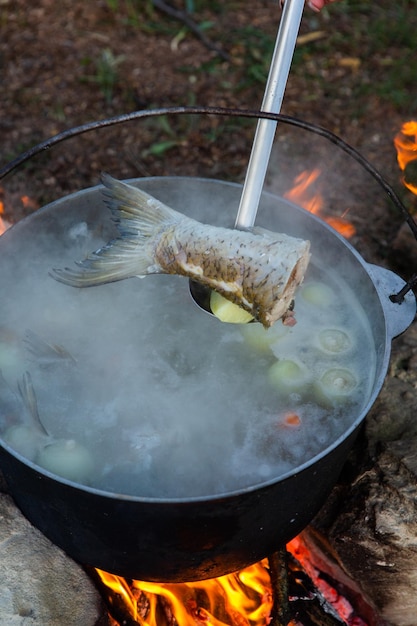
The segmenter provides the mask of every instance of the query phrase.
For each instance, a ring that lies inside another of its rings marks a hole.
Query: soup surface
[[[200,311],[189,295],[187,279],[174,276],[152,276],[81,290],[59,284],[47,274],[50,267],[63,265],[58,252],[53,259],[36,261],[14,281],[3,313],[0,337],[1,398],[0,423],[3,439],[20,454],[57,475],[110,492],[155,498],[195,497],[225,493],[278,478],[320,453],[347,429],[367,403],[375,370],[375,352],[368,321],[352,290],[326,267],[314,251],[305,281],[295,296],[296,326],[287,327],[278,322],[267,332],[258,324],[228,325]],[[68,230],[64,262],[83,257],[93,247],[95,236],[83,221]]]

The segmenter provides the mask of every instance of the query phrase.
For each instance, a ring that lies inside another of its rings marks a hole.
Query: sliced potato
[[[225,298],[215,291],[212,291],[210,298],[210,306],[212,313],[222,321],[222,322],[238,324],[245,324],[253,320],[253,316],[243,309]]]
[[[35,462],[45,469],[55,474],[75,482],[83,483],[89,480],[93,471],[94,465],[90,452],[83,446],[72,439],[61,439],[47,445],[39,452]]]
[[[8,428],[4,434],[3,438],[6,443],[14,450],[30,461],[35,459],[40,443],[39,431],[29,426],[22,424],[17,424]]]
[[[271,385],[283,393],[303,393],[310,382],[310,377],[307,368],[301,363],[289,359],[277,360],[269,369],[268,375]]]

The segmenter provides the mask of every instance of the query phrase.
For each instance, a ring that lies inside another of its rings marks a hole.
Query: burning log
[[[345,622],[337,614],[333,608],[320,592],[317,587],[297,560],[284,549],[268,558],[270,571],[272,590],[274,601],[271,617],[270,626],[342,626]]]

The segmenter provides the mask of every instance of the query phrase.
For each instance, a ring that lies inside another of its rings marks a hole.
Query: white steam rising
[[[366,402],[373,375],[373,345],[366,318],[350,289],[339,284],[331,270],[322,267],[314,252],[308,276],[296,299],[297,326],[284,329],[279,321],[267,334],[259,325],[236,326],[222,323],[199,310],[190,298],[187,279],[170,276],[150,276],[87,289],[75,289],[58,283],[47,274],[52,267],[68,266],[102,244],[101,233],[94,233],[84,220],[68,227],[64,239],[45,230],[35,251],[24,250],[29,263],[4,269],[12,274],[7,301],[2,308],[2,332],[0,338],[0,367],[4,375],[3,387],[14,389],[26,370],[30,372],[42,423],[52,439],[73,440],[87,450],[93,462],[84,483],[107,491],[154,498],[174,498],[226,493],[280,477],[321,451],[345,430]],[[31,422],[17,394],[0,405],[0,426],[4,434],[14,424]],[[343,374],[336,375],[338,389],[326,389],[321,382],[325,373],[332,368],[353,373],[355,388],[343,395]],[[277,381],[271,368],[277,361],[292,363]],[[290,383],[297,366],[308,374],[294,388]],[[330,303],[319,293],[324,284],[330,295]],[[34,450],[35,464],[43,455]],[[299,421],[286,419],[295,414]]]

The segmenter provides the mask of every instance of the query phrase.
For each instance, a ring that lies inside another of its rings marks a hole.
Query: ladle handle
[[[284,6],[275,46],[261,110],[266,112],[275,113],[280,112],[295,47],[304,6],[304,0],[285,0]],[[258,122],[239,207],[235,223],[236,228],[248,228],[254,225],[275,134],[277,122],[272,120],[260,119]]]

